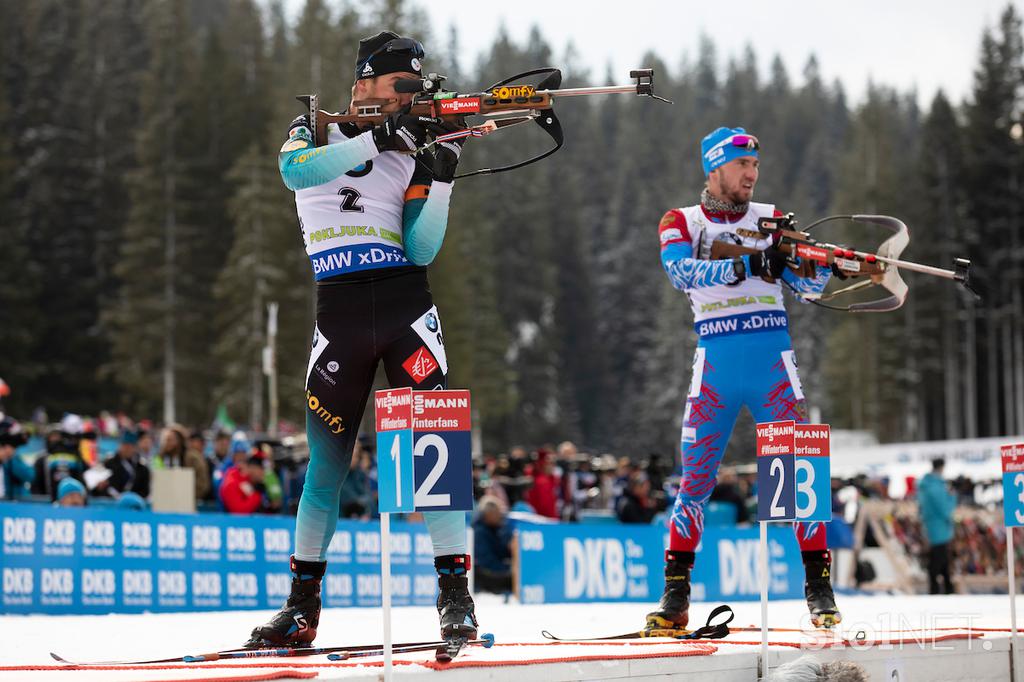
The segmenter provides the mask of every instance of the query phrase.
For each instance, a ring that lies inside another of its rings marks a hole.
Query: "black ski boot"
[[[667,550],[665,554],[665,587],[657,610],[647,614],[645,630],[649,633],[658,630],[684,630],[688,623],[688,613],[691,589],[690,578],[695,559],[694,552],[688,552]]]
[[[311,562],[298,560],[292,555],[290,565],[293,576],[290,595],[281,610],[265,625],[255,628],[243,648],[252,649],[275,647],[302,647],[310,645],[315,640],[321,607],[321,581],[326,569],[326,562]]]
[[[831,553],[827,550],[822,551],[807,551],[801,552],[805,570],[805,594],[812,622],[815,627],[828,629],[833,627],[841,621],[841,614],[837,607],[831,583]]]
[[[465,642],[477,638],[478,624],[475,614],[475,606],[468,589],[468,573],[471,563],[470,555],[447,555],[435,558],[434,562],[438,575],[439,594],[437,600],[437,609],[439,614],[441,638],[448,643],[448,651],[451,657],[457,654]]]

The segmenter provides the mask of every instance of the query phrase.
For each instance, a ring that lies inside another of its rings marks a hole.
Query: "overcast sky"
[[[627,81],[628,69],[638,67],[641,55],[651,49],[676,72],[685,54],[693,58],[701,33],[707,34],[719,47],[719,59],[741,54],[746,44],[754,45],[763,72],[774,54],[782,56],[792,81],[799,83],[804,65],[811,54],[816,55],[825,80],[840,79],[852,103],[861,100],[869,81],[894,86],[905,92],[916,87],[919,101],[925,106],[940,87],[957,102],[969,93],[983,29],[995,25],[1008,0],[863,0],[852,2],[777,0],[714,2],[635,0],[614,3],[576,0],[520,0],[474,3],[463,0],[433,0],[418,3],[432,19],[433,38],[444,45],[450,24],[457,26],[463,53],[461,64],[470,68],[479,54],[487,49],[501,23],[518,43],[524,41],[532,25],[538,26],[558,57],[570,39],[595,78],[603,78],[607,63]],[[1020,14],[1024,0],[1014,0]]]

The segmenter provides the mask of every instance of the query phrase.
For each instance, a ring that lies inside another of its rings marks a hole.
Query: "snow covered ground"
[[[53,665],[49,652],[54,651],[69,659],[92,660],[156,657],[201,653],[242,644],[251,628],[271,616],[269,610],[210,613],[49,617],[45,616],[0,616],[0,666]],[[932,630],[938,628],[1009,628],[1009,600],[1004,596],[840,596],[839,604],[844,614],[843,631],[850,637],[862,630],[869,638],[894,630]],[[481,630],[494,633],[498,644],[543,642],[542,629],[567,637],[603,636],[640,628],[650,604],[522,605],[484,594],[477,599]],[[381,614],[379,609],[326,609],[321,619],[317,644],[324,646],[381,642]],[[438,629],[436,611],[423,607],[396,608],[393,613],[393,636],[395,641],[418,641],[434,638]],[[806,605],[797,601],[770,602],[770,627],[797,628],[806,625]],[[0,680],[45,679],[84,680],[115,679],[108,670],[85,674],[0,670]],[[758,602],[738,602],[732,605],[737,614],[732,626],[757,625],[761,614]],[[691,626],[701,625],[713,604],[696,604],[691,610]],[[119,679],[168,679],[167,670],[160,676],[115,677]],[[515,647],[499,650],[503,658],[515,657]],[[323,657],[288,659],[294,662],[323,661]],[[716,657],[737,652],[735,647],[715,653]],[[758,633],[744,633],[744,639],[759,640]],[[481,659],[500,649],[479,653]],[[187,674],[198,678],[200,671]],[[799,638],[799,632],[787,637]]]

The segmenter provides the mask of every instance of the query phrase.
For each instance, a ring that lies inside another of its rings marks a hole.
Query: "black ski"
[[[467,646],[481,646],[488,649],[494,645],[494,635],[486,632],[480,639],[466,640],[461,640],[457,647],[453,650],[453,642],[445,641],[407,645],[403,644],[392,646],[392,654],[399,654],[422,651],[434,651],[436,660],[440,662],[450,662],[461,649]],[[362,657],[383,656],[383,646],[377,646],[356,651],[352,650],[345,650],[328,654],[328,660],[339,661]]]
[[[301,647],[289,648],[285,647],[250,649],[232,649],[203,654],[185,655],[158,659],[138,660],[77,661],[69,660],[51,651],[50,655],[56,662],[72,666],[137,665],[182,662],[187,663],[208,662],[220,660],[271,657],[294,657],[337,654],[340,660],[361,656],[383,655],[383,646],[379,644],[323,647]],[[392,645],[392,652],[397,653],[424,650],[431,650],[449,645],[444,639],[434,641],[397,643]],[[494,637],[490,634],[485,634],[478,640],[471,640],[468,644],[479,645],[488,648],[493,645]]]
[[[577,638],[570,638],[558,637],[546,630],[541,631],[542,636],[549,640],[561,642],[574,642],[616,640],[627,640],[647,638],[668,638],[692,640],[703,639],[717,639],[726,637],[730,632],[728,625],[734,618],[734,614],[730,606],[721,605],[712,610],[708,617],[705,625],[695,630],[690,630],[682,628],[658,628],[646,629],[601,637]],[[724,614],[728,614],[724,621],[712,624],[712,620]]]

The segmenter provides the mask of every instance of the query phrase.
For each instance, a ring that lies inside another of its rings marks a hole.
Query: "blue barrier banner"
[[[293,548],[294,518],[282,516],[187,515],[86,508],[62,508],[37,504],[0,503],[2,523],[0,613],[91,614],[251,609],[277,609],[287,597],[290,589],[289,557]],[[374,522],[339,520],[337,531],[328,549],[328,571],[324,581],[323,598],[325,607],[380,606],[381,591],[379,526]],[[391,542],[393,605],[433,605],[437,592],[431,540],[423,524],[393,521]]]
[[[664,551],[668,541],[667,531],[661,526],[585,524],[538,524],[520,523],[517,527],[520,562],[520,593],[524,603],[658,601],[663,589]],[[757,528],[717,528],[705,527],[692,576],[693,601],[757,600],[761,596],[757,573],[759,540]],[[803,598],[803,570],[798,546],[791,526],[773,526],[768,528],[769,544],[770,598],[775,599]]]

